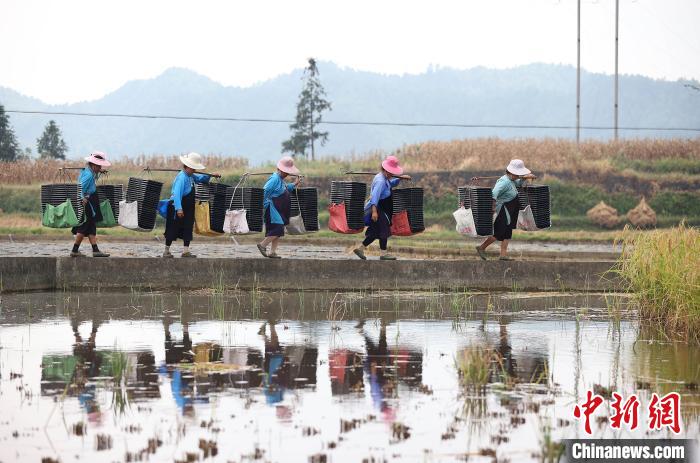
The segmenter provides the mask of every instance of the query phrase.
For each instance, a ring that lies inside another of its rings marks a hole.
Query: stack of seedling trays
[[[331,184],[330,203],[335,204],[345,203],[346,216],[348,227],[353,230],[364,229],[364,204],[367,191],[367,186],[365,183],[348,181],[333,181]]]
[[[526,187],[517,187],[518,194],[519,208],[520,210],[524,210],[529,204],[528,198],[526,193],[524,189]]]
[[[70,200],[77,218],[80,223],[83,219],[84,210],[82,202],[79,196],[79,192],[80,186],[76,183],[66,183],[62,184],[56,184],[42,185],[40,197],[41,201],[41,211],[43,216],[46,205],[58,206],[68,200]]]
[[[253,187],[236,188],[229,185],[226,189],[225,200],[225,204],[228,209],[235,210],[246,209],[246,219],[250,232],[261,232],[263,229],[264,218],[263,217],[263,203],[264,189]]]
[[[307,232],[314,232],[319,230],[318,215],[318,190],[314,187],[308,188],[298,188],[290,193],[291,199],[291,216],[296,216],[301,214],[304,225]]]
[[[524,191],[532,211],[536,226],[541,229],[551,227],[551,217],[550,194],[549,186],[544,185],[529,185],[524,187]]]
[[[470,207],[469,191],[468,187],[458,187],[458,201],[459,205],[462,205],[465,209],[469,209]]]
[[[423,208],[423,196],[424,192],[422,188],[400,188],[392,191],[393,215],[406,209],[410,227],[412,233],[419,233],[425,230]]]
[[[482,236],[489,236],[493,235],[493,208],[492,189],[488,187],[472,186],[458,187],[458,195],[460,204],[466,209],[471,209],[476,229],[477,235]]]
[[[136,201],[138,205],[138,225],[140,230],[145,231],[153,230],[155,226],[157,212],[157,208],[163,184],[163,183],[152,180],[130,177],[128,181],[126,196],[126,201],[131,202]]]
[[[109,201],[115,220],[118,220],[119,210],[119,202],[124,200],[124,189],[122,184],[118,184],[114,185],[97,185],[97,191],[98,197],[100,202],[107,200]]]
[[[218,183],[207,183],[201,184],[197,183],[195,186],[195,201],[205,201],[209,203],[210,219],[210,227],[212,231],[223,233],[223,226],[225,218],[225,214],[229,204],[226,200],[226,192],[229,185]]]

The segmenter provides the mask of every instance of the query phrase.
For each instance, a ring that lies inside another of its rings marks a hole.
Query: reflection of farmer
[[[99,376],[99,372],[101,363],[101,357],[97,354],[95,341],[97,332],[100,322],[95,319],[92,320],[90,336],[85,342],[82,337],[79,331],[79,326],[80,322],[78,318],[71,318],[71,324],[75,340],[73,351],[76,363],[72,380],[72,385],[78,394],[79,401],[86,410],[91,421],[99,421],[101,414],[96,397],[94,384],[88,385],[89,378]]]
[[[264,376],[264,391],[268,404],[274,404],[282,401],[283,397],[285,372],[284,371],[285,364],[284,359],[284,354],[279,344],[278,336],[275,327],[275,323],[272,319],[267,322],[270,326],[270,337],[268,338],[266,334],[266,323],[263,324],[259,332],[263,337],[265,341]]]
[[[535,346],[530,345],[526,351],[521,351],[515,357],[509,338],[507,328],[507,322],[501,320],[499,323],[499,342],[497,350],[501,360],[500,370],[498,374],[506,374],[508,378],[527,383],[533,382],[537,383],[546,379],[543,375],[547,370],[547,353]]]
[[[394,413],[393,409],[387,404],[387,396],[393,397],[396,391],[396,379],[392,373],[390,354],[387,347],[386,332],[386,325],[384,320],[381,320],[380,334],[378,342],[375,344],[365,332],[363,326],[360,328],[365,339],[367,354],[365,361],[365,370],[369,377],[370,388],[370,392],[374,405],[384,414],[386,419],[393,419]]]
[[[510,378],[515,378],[516,376],[517,363],[512,354],[512,348],[509,342],[508,336],[507,325],[503,320],[499,320],[499,339],[498,352],[502,363],[501,370]]]
[[[318,349],[306,347],[302,345],[280,346],[274,320],[270,320],[261,326],[259,332],[265,339],[264,378],[264,389],[269,405],[283,401],[283,393],[285,389],[292,389],[309,385],[316,384],[316,376]],[[266,327],[269,323],[270,329],[270,337],[266,336]]]
[[[192,343],[189,333],[189,326],[186,320],[182,320],[183,330],[183,338],[182,342],[173,341],[170,331],[170,319],[166,317],[163,321],[165,333],[165,348],[166,366],[161,368],[161,374],[169,374],[171,381],[171,388],[174,399],[184,415],[192,415],[194,411],[193,407],[193,403],[200,402],[209,402],[207,397],[196,398],[193,385],[194,376],[188,371],[184,371],[175,365],[182,363],[192,364],[195,355],[192,351]]]

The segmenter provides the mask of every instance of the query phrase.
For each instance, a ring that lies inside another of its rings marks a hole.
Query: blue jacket
[[[176,176],[171,188],[171,198],[174,202],[175,211],[182,210],[182,198],[188,195],[192,190],[194,183],[208,183],[210,179],[210,176],[202,174],[194,174],[190,176],[182,169]]]
[[[96,190],[96,181],[99,177],[99,174],[95,174],[90,167],[86,167],[81,170],[78,180],[81,187],[80,190],[79,195],[81,199],[87,196],[94,194]]]
[[[271,223],[276,224],[283,224],[284,222],[281,216],[274,206],[272,199],[284,194],[285,190],[290,192],[294,190],[295,186],[291,183],[286,183],[282,178],[278,172],[274,172],[268,179],[264,186],[264,194],[263,203],[264,209],[269,208]]]
[[[371,206],[378,206],[380,200],[388,198],[391,194],[391,188],[398,185],[400,181],[399,177],[388,180],[381,171],[380,173],[376,174],[372,182],[370,190],[370,198],[366,203],[364,208],[365,214],[371,210]]]
[[[517,188],[522,185],[524,180],[522,179],[511,180],[508,175],[504,175],[498,179],[492,191],[492,196],[496,203],[495,215],[497,216],[504,204],[516,198],[518,194]],[[507,209],[505,209],[506,221],[507,225],[511,223],[511,218]]]

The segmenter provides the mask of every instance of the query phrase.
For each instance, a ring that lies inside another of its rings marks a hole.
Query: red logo
[[[678,393],[672,392],[660,398],[656,393],[652,394],[648,409],[648,417],[647,426],[649,430],[660,430],[665,427],[677,434],[681,432],[680,423],[680,397]],[[612,392],[611,411],[609,422],[612,429],[621,429],[623,423],[631,430],[638,428],[640,401],[634,393],[626,401],[618,392]],[[573,412],[574,417],[579,420],[583,417],[585,421],[584,428],[587,434],[592,434],[590,422],[590,417],[603,402],[604,398],[588,390],[585,403],[575,405]]]

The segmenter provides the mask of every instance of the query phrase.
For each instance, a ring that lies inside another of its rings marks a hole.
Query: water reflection
[[[452,461],[493,454],[515,461],[534,460],[543,434],[554,440],[580,435],[580,427],[572,423],[570,410],[577,388],[584,391],[596,384],[625,391],[649,390],[660,393],[682,387],[685,404],[697,403],[698,349],[680,345],[641,342],[627,320],[613,339],[609,336],[608,323],[591,316],[550,316],[549,312],[527,317],[517,312],[460,313],[449,319],[430,319],[418,302],[410,310],[396,302],[356,302],[366,297],[349,298],[348,306],[356,304],[358,316],[345,315],[345,320],[328,320],[327,307],[304,312],[304,305],[287,294],[255,306],[255,314],[241,310],[233,318],[224,314],[236,300],[223,301],[221,316],[194,302],[162,302],[156,294],[151,299],[109,295],[95,307],[64,298],[59,309],[56,294],[47,301],[31,294],[14,309],[3,295],[3,319],[0,331],[0,439],[13,442],[29,460],[60,456],[65,462],[80,454],[83,461],[119,461],[127,452],[148,447],[157,461],[186,460],[216,442],[219,454],[235,461],[256,458],[283,462],[290,455],[299,455],[299,462],[320,454],[338,461],[361,461],[365,459]],[[478,394],[465,389],[456,362],[477,348],[490,354],[484,391]],[[90,450],[91,438],[100,433],[114,436],[114,449]],[[87,422],[89,439],[79,440],[65,432],[78,422]],[[698,431],[697,408],[683,419],[688,432]],[[611,437],[603,419],[595,437]],[[17,459],[11,451],[0,448],[1,461]],[[27,317],[27,301],[37,300],[31,319]],[[363,304],[389,310],[363,310]],[[37,430],[45,428],[51,444]],[[108,300],[117,301],[124,306],[109,305]]]

